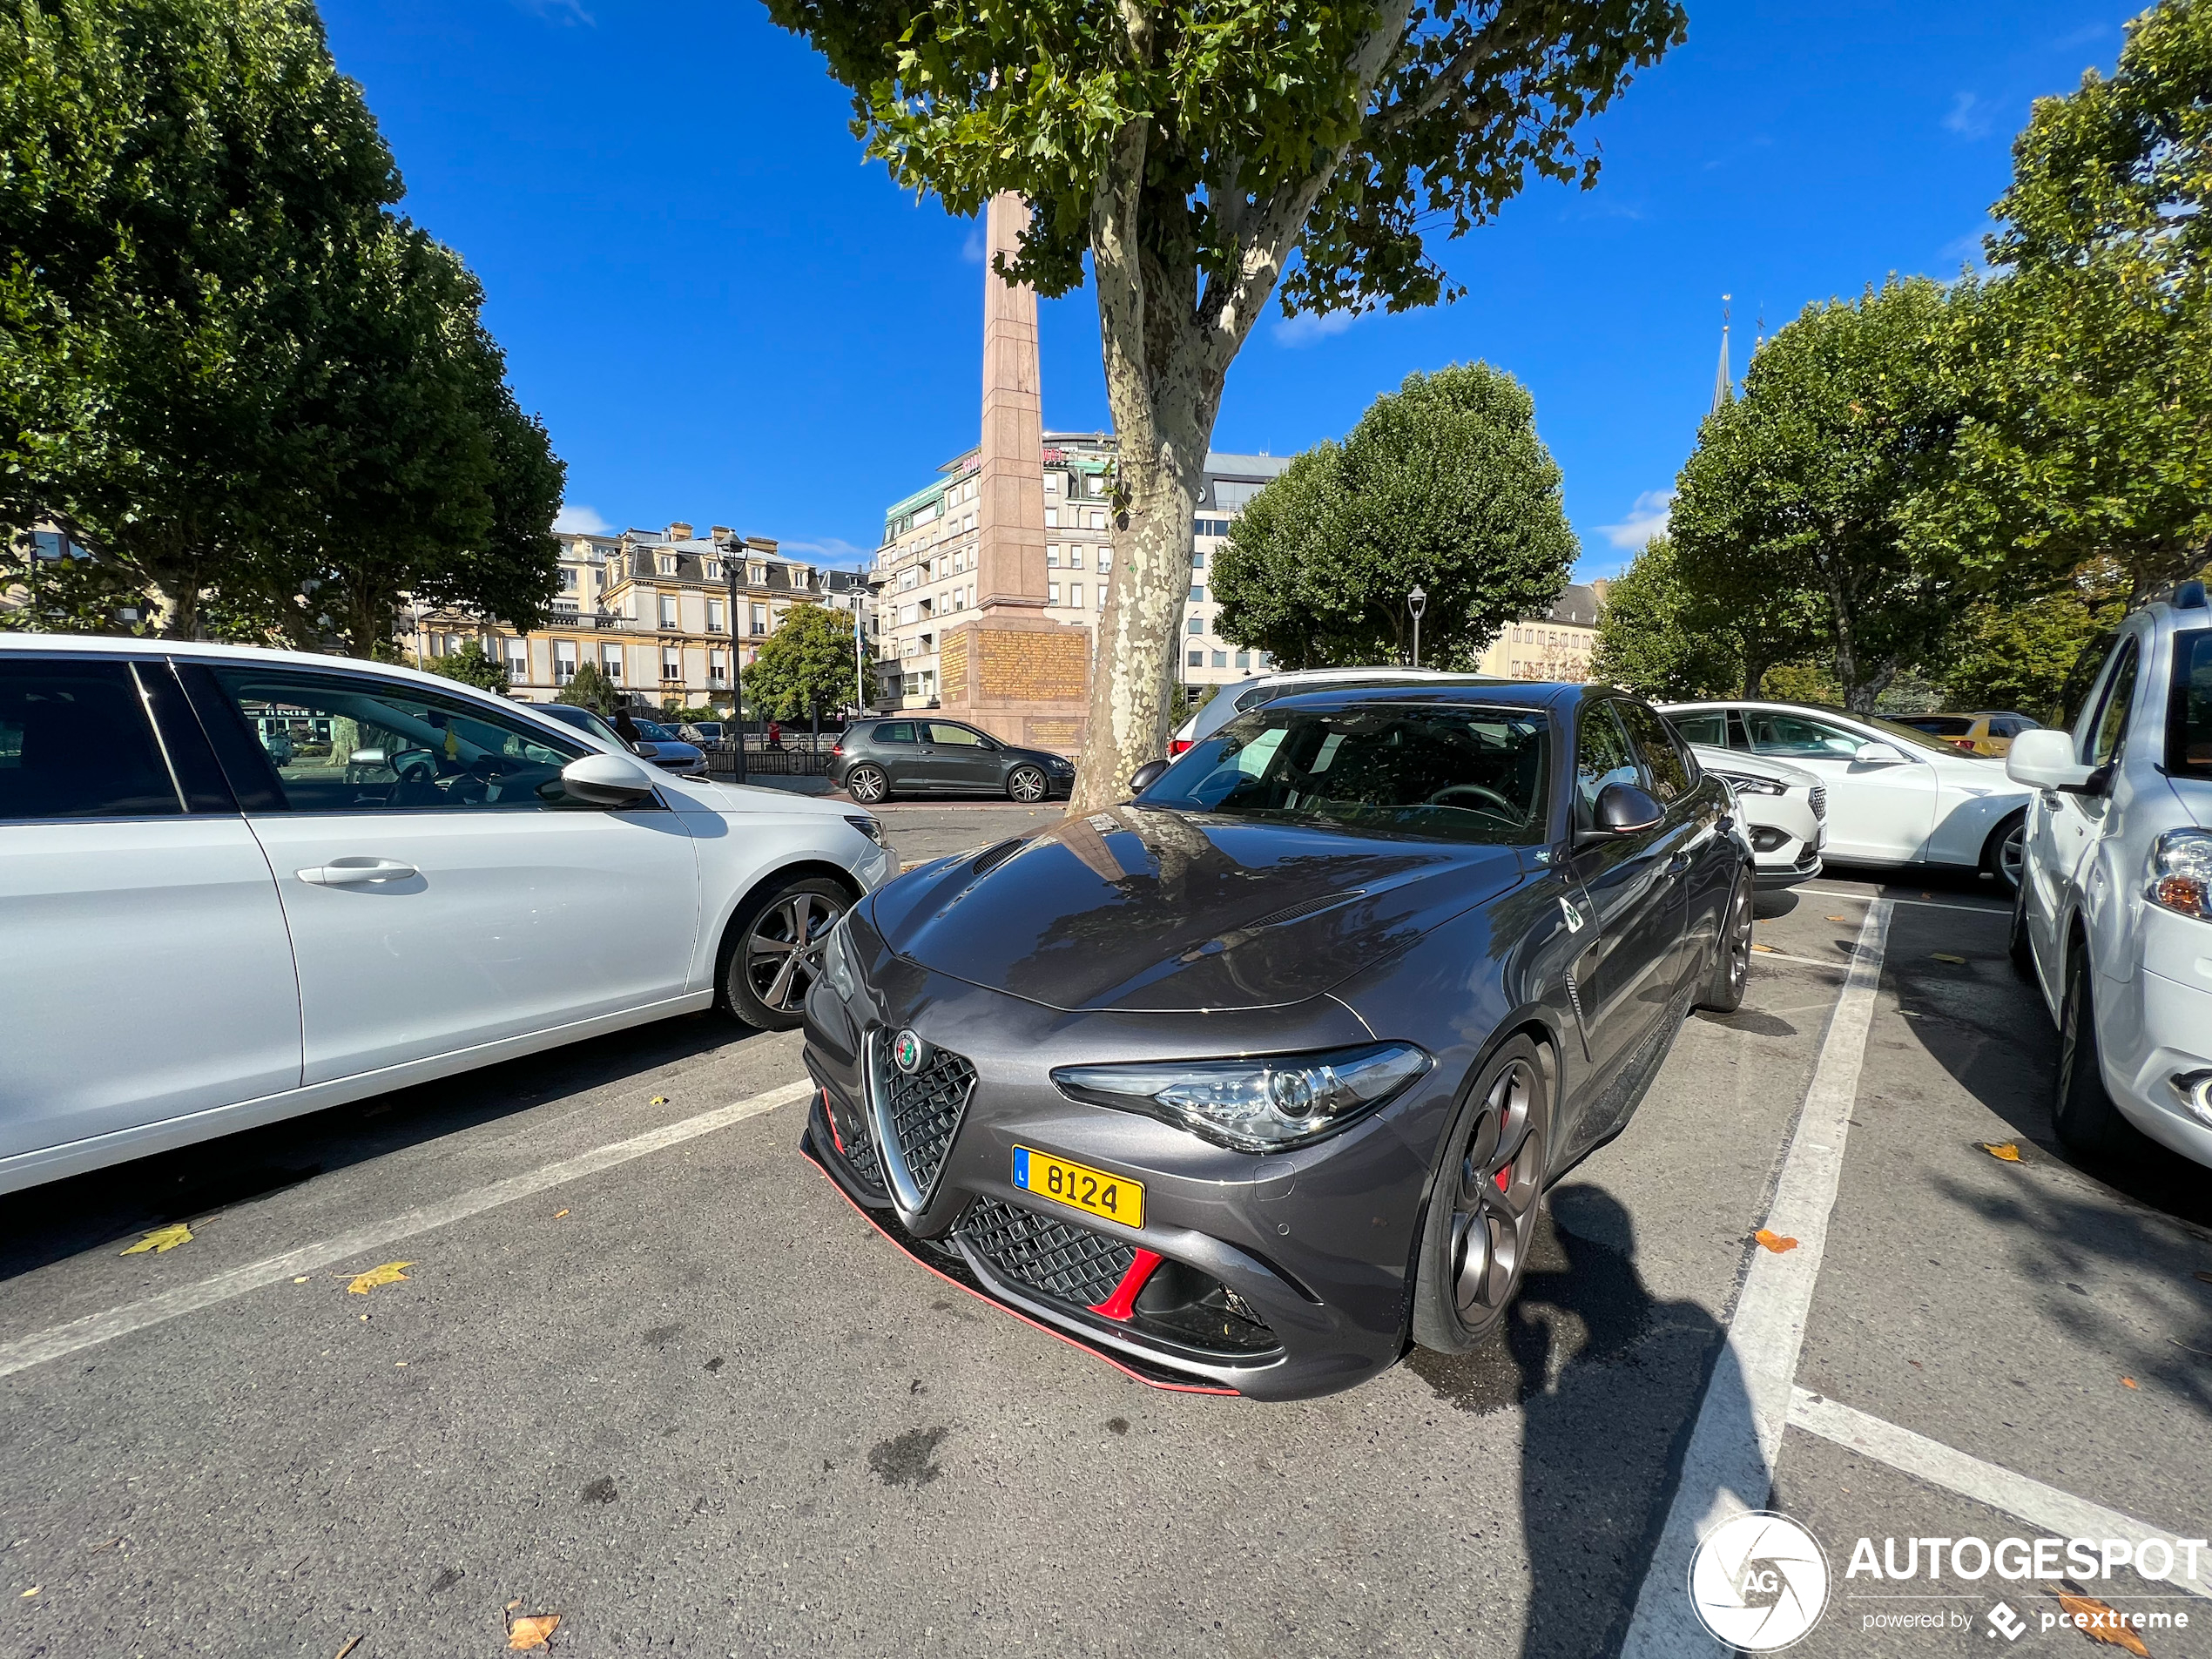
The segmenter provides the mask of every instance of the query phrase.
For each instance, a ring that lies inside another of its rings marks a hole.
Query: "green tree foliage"
[[[2087,563],[2051,592],[2025,598],[1992,596],[1969,606],[1955,639],[1941,655],[1939,673],[1946,705],[1960,709],[2014,710],[2047,723],[2059,717],[2058,703],[2067,675],[2085,648],[2123,616],[2128,600],[2131,574],[2114,559]]]
[[[1264,650],[1288,667],[1408,661],[1413,628],[1406,596],[1418,584],[1427,597],[1421,628],[1425,664],[1469,667],[1507,621],[1547,611],[1563,589],[1578,547],[1561,509],[1561,474],[1535,432],[1533,399],[1511,376],[1480,362],[1408,377],[1397,393],[1379,397],[1341,445],[1325,442],[1301,455],[1246,506],[1212,566],[1218,633],[1236,644]]]
[[[570,680],[556,692],[554,701],[590,710],[610,718],[624,700],[622,692],[595,663],[583,662]]]
[[[1576,147],[1575,129],[1685,33],[1677,0],[1271,0],[1239,10],[1194,10],[1135,0],[1109,9],[1075,0],[979,9],[961,0],[767,0],[772,17],[813,41],[853,96],[855,130],[901,183],[968,215],[1006,191],[1026,199],[1034,218],[1007,275],[1055,295],[1096,282],[1109,399],[1120,442],[1113,579],[1102,628],[1075,812],[1112,801],[1123,779],[1163,746],[1170,662],[1190,573],[1191,516],[1226,373],[1278,285],[1285,312],[1400,310],[1445,298],[1448,284],[1424,241],[1439,226],[1457,236],[1495,213],[1531,174],[1589,185],[1597,158]]]
[[[469,685],[503,693],[509,686],[509,671],[500,660],[486,656],[477,640],[467,640],[457,652],[416,661],[417,667]]]
[[[2064,583],[2077,566],[2101,556],[2118,561],[2134,595],[2201,570],[2212,556],[2212,0],[2166,0],[2131,23],[2113,78],[2089,71],[2072,96],[2040,99],[2013,148],[2013,181],[1994,210],[2004,224],[1988,245],[1996,278],[1969,293],[1958,315],[1959,380],[1966,408],[1952,482],[1921,510],[1926,529],[1986,580]]]
[[[1959,419],[1954,377],[1946,367],[1951,301],[1940,287],[1924,279],[1892,280],[1857,303],[1814,305],[1769,341],[1751,361],[1742,397],[1709,415],[1680,479],[1669,526],[1680,576],[1705,601],[1725,609],[1779,594],[1810,595],[1818,604],[1846,706],[1865,713],[1898,671],[1932,654],[1972,596],[1956,560],[1912,530],[1919,504],[1943,484]]]
[[[825,713],[853,706],[857,694],[853,613],[815,604],[793,605],[760,648],[755,662],[743,675],[749,718],[806,718],[818,705]],[[861,684],[865,684],[870,659],[864,640],[861,651]]]
[[[1767,671],[1778,662],[1812,645],[1819,628],[1817,609],[1804,594],[1780,591],[1740,596],[1734,603],[1717,604],[1684,582],[1672,543],[1662,536],[1653,539],[1609,588],[1598,623],[1598,641],[1591,671],[1593,679],[1625,687],[1653,700],[1682,700],[1719,696],[1759,696]]]
[[[171,633],[241,632],[371,651],[388,640],[394,598],[402,587],[530,623],[553,588],[559,463],[502,385],[502,363],[475,318],[480,295],[455,256],[392,212],[402,185],[357,86],[334,69],[314,8],[304,0],[9,0],[0,15],[0,524],[57,524],[94,555],[106,585],[158,610]]]

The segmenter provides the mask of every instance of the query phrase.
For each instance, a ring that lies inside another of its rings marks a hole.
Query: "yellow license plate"
[[[1142,1183],[1072,1163],[1018,1145],[1013,1150],[1013,1184],[1017,1187],[1096,1216],[1135,1227],[1142,1225],[1145,1190]]]

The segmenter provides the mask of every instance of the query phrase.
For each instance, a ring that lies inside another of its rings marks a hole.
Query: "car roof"
[[[1351,683],[1291,691],[1268,700],[1264,706],[1324,707],[1340,703],[1383,704],[1417,702],[1453,705],[1474,704],[1544,707],[1589,696],[1613,695],[1612,688],[1564,682],[1533,681],[1440,674],[1418,681]]]

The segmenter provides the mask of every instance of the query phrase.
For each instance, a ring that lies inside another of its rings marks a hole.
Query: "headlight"
[[[849,938],[848,916],[840,917],[825,941],[823,948],[823,975],[840,1000],[849,1004],[856,1000],[858,987],[858,968]]]
[[[885,830],[880,821],[871,815],[853,814],[846,816],[845,820],[880,846],[889,851],[889,845]]]
[[[1337,1131],[1358,1116],[1382,1103],[1430,1069],[1431,1056],[1410,1044],[1389,1043],[1324,1053],[1243,1059],[1057,1068],[1051,1073],[1055,1083],[1072,1097],[1089,1103],[1155,1116],[1226,1147],[1264,1153],[1301,1145]]]
[[[2154,844],[2149,862],[2149,880],[2146,897],[2155,905],[2197,920],[2212,921],[2212,833],[2194,828],[2163,833]]]
[[[1716,770],[1716,774],[1730,784],[1737,794],[1757,794],[1780,797],[1787,794],[1787,786],[1776,780]]]
[[[1048,768],[1055,772],[1072,773],[1074,770],[1073,764],[1066,759],[1055,758],[1048,762]]]

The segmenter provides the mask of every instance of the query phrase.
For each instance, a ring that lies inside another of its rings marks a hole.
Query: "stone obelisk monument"
[[[1004,281],[991,263],[993,255],[1015,256],[1029,214],[1022,198],[1008,192],[993,198],[987,209],[981,421],[979,472],[976,617],[945,631],[941,643],[940,694],[943,707],[1011,743],[1070,752],[1079,746],[1087,706],[1091,630],[1060,622],[1049,616],[1041,386],[1036,297],[1033,288]]]

